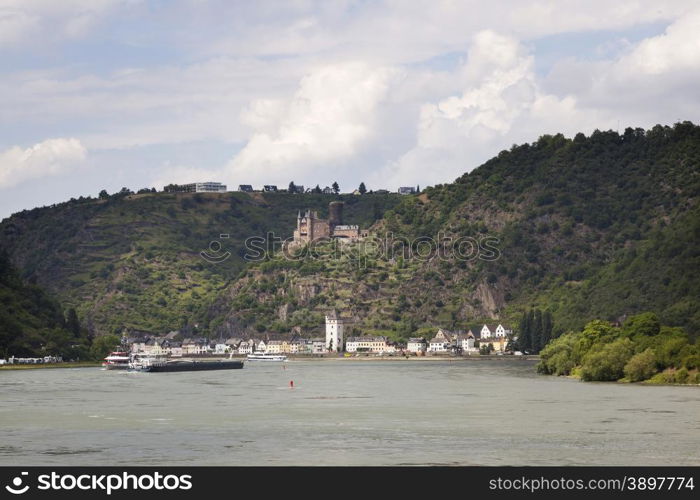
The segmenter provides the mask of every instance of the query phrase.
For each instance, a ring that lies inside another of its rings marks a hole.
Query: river
[[[358,361],[338,360],[292,361],[285,363],[247,363],[243,370],[156,374],[107,371],[97,368],[0,371],[0,465],[495,465],[700,465],[700,388],[581,382],[570,379],[536,375],[533,361],[506,359],[486,361]]]

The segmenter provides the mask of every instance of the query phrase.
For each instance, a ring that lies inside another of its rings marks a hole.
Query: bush
[[[634,351],[634,344],[629,339],[625,338],[603,346],[594,348],[584,357],[581,369],[581,376],[584,381],[616,381],[624,376],[624,367],[633,355]]]
[[[644,351],[633,356],[624,367],[624,375],[632,382],[636,382],[646,380],[653,376],[656,371],[656,367],[655,354],[653,350],[648,348]]]
[[[681,368],[674,373],[674,379],[675,383],[682,384],[684,384],[688,382],[689,374],[687,369],[683,368]]]
[[[578,339],[572,335],[566,335],[549,342],[540,353],[540,361],[537,366],[537,371],[544,374],[563,375],[569,375],[576,365],[573,355],[574,345]]]

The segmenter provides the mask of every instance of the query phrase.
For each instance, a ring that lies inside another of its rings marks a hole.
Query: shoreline
[[[9,364],[0,366],[0,371],[24,370],[43,369],[79,368],[99,367],[103,364],[100,362],[91,362],[75,362],[30,364]]]
[[[429,361],[434,362],[440,361],[445,362],[494,361],[509,361],[513,360],[524,361],[538,361],[540,356],[500,356],[496,355],[490,356],[412,356],[406,357],[397,355],[393,356],[351,356],[307,355],[287,355],[287,361],[313,361],[336,362],[376,362],[380,361],[403,362]],[[24,364],[4,365],[0,366],[0,371],[48,369],[91,368],[97,368],[102,366],[102,362],[66,362],[64,363],[38,364]],[[233,358],[225,357],[192,357],[170,358],[175,359],[207,361],[216,361],[224,359],[237,359],[247,361],[245,356],[234,356]]]

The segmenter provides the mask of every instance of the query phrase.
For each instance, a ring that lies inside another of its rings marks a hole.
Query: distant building
[[[461,331],[454,332],[440,328],[437,332],[435,337],[429,341],[428,352],[437,353],[448,352],[452,350],[459,335],[465,333]]]
[[[421,338],[409,338],[407,345],[407,350],[414,353],[425,352],[427,349],[427,344],[425,339]]]
[[[305,189],[303,185],[295,185],[293,190],[289,192],[293,193],[302,194],[306,193],[305,192]]]
[[[406,195],[415,194],[416,192],[416,188],[414,187],[401,187],[398,189],[398,193],[402,195]]]
[[[275,185],[264,185],[264,191],[267,192],[277,192],[278,190],[277,186]]]
[[[326,316],[326,349],[330,352],[342,352],[344,347],[344,331],[345,321],[338,316],[335,310],[332,310]]]
[[[346,352],[369,353],[375,353],[394,352],[396,348],[392,347],[390,350],[387,342],[387,338],[383,336],[362,336],[358,337],[348,337],[346,344]]]
[[[322,193],[327,195],[330,194],[334,194],[334,192],[332,188],[327,186],[322,189]]]
[[[327,345],[325,339],[321,338],[315,338],[311,340],[311,346],[312,354],[322,354],[326,352],[326,347]]]
[[[217,182],[203,182],[199,183],[191,183],[178,185],[176,184],[171,184],[164,187],[164,192],[208,192],[219,193],[227,191],[227,186]]]
[[[344,202],[335,201],[329,204],[329,219],[320,219],[316,211],[306,210],[302,215],[302,211],[298,212],[297,223],[297,228],[294,232],[293,240],[295,244],[306,244],[318,240],[329,238],[339,238],[354,241],[362,239],[368,235],[368,231],[361,231],[358,225],[346,225],[342,224]]]
[[[480,336],[482,339],[486,339],[494,337],[505,337],[508,335],[512,334],[512,329],[501,324],[484,324],[481,329]]]
[[[389,194],[389,191],[386,189],[379,189],[372,192],[375,194]]]
[[[239,185],[238,190],[242,192],[252,192],[254,191],[252,185]]]

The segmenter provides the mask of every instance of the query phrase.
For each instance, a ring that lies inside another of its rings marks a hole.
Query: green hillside
[[[321,255],[290,259],[278,252],[263,262],[244,262],[244,239],[271,231],[285,238],[291,236],[298,210],[312,208],[324,216],[334,196],[273,193],[177,194],[151,193],[79,200],[16,214],[0,223],[1,240],[25,278],[33,278],[57,297],[64,307],[75,307],[86,328],[98,335],[129,329],[162,332],[178,328],[195,328],[206,334],[319,333],[324,313],[333,307],[355,318],[354,332],[385,334],[397,338],[434,332],[434,327],[463,328],[494,318],[516,326],[523,312],[532,308],[551,313],[554,335],[581,328],[594,318],[623,322],[625,317],[651,310],[665,326],[683,327],[694,337],[700,329],[700,128],[687,122],[670,127],[657,126],[650,130],[628,129],[622,134],[596,131],[590,136],[544,136],[533,143],[513,147],[450,184],[429,187],[418,196],[378,195],[344,196],[346,222],[373,228],[372,237],[361,245],[343,246],[341,253],[325,244],[318,249]],[[208,262],[198,254],[216,239],[233,255],[220,264]],[[401,242],[392,253],[378,250],[390,234]],[[478,254],[463,253],[472,244]]]
[[[280,257],[250,270],[248,276],[232,285],[213,311],[216,321],[236,330],[240,327],[284,332],[294,328],[320,328],[323,312],[333,307],[355,316],[357,332],[380,333],[400,338],[431,331],[433,327],[461,328],[497,317],[516,326],[523,310],[535,307],[553,313],[555,334],[580,327],[597,317],[614,321],[642,311],[656,311],[665,325],[686,327],[694,336],[700,329],[700,214],[697,201],[700,190],[700,128],[686,122],[672,128],[658,126],[651,130],[627,129],[624,134],[597,131],[589,137],[544,136],[534,143],[513,147],[451,184],[429,188],[419,196],[406,197],[384,216],[376,231],[406,237],[414,252],[426,236],[442,241],[446,257],[429,259],[366,257],[360,270],[354,265],[357,259],[327,257],[294,263]],[[459,259],[453,246],[462,238],[498,248],[497,259]]]
[[[168,194],[164,193],[115,195],[105,199],[76,200],[58,205],[21,212],[3,221],[0,227],[2,241],[24,276],[33,279],[56,295],[66,307],[75,307],[83,323],[95,334],[119,333],[125,328],[158,333],[196,324],[206,331],[201,322],[208,307],[221,292],[244,269],[245,239],[252,236],[265,236],[269,230],[284,238],[290,237],[295,226],[298,211],[308,208],[318,210],[321,216],[327,214],[328,202],[338,199],[345,200],[345,221],[367,227],[387,209],[397,202],[398,195],[333,196],[316,194],[294,195],[279,193]],[[216,257],[230,251],[231,256],[220,263],[209,263],[199,255],[202,250]],[[221,243],[221,249],[217,254],[209,250],[212,240]]]
[[[0,248],[0,359],[10,356],[61,355],[68,359],[76,357],[86,357],[87,347],[87,340],[81,331],[74,312],[68,314],[66,318],[59,304],[37,285],[25,282],[12,265],[6,252]]]

